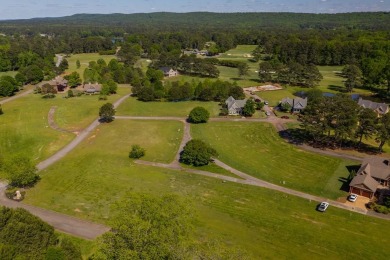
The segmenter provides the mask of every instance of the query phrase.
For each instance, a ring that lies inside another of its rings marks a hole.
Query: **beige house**
[[[161,67],[160,69],[163,73],[165,78],[166,77],[171,77],[178,76],[179,74],[179,72],[178,71],[168,67]]]
[[[101,89],[102,89],[102,85],[97,83],[87,83],[89,84],[84,84],[82,90],[85,92],[83,93],[90,94],[95,94],[100,93]]]

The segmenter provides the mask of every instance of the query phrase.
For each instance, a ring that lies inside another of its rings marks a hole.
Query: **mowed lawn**
[[[217,150],[220,160],[237,169],[264,180],[280,185],[305,192],[334,199],[347,194],[340,189],[343,183],[338,179],[348,177],[349,173],[346,166],[359,164],[352,161],[346,161],[338,158],[328,157],[300,150],[282,140],[272,125],[263,123],[231,122],[214,122],[200,125],[192,125],[191,129],[193,137],[204,140]]]
[[[139,143],[147,149],[146,159],[164,162],[173,158],[177,145],[168,146],[181,134],[177,130],[181,126],[174,122],[156,122],[116,120],[109,124],[102,125],[71,153],[62,160],[41,173],[43,177],[36,187],[28,191],[25,202],[79,217],[109,224],[111,215],[116,209],[111,205],[133,192],[151,193],[158,196],[170,193],[175,193],[187,199],[193,210],[194,217],[197,218],[194,238],[202,241],[212,238],[217,239],[231,247],[236,246],[247,253],[250,259],[273,258],[325,258],[329,259],[348,258],[365,258],[378,259],[388,255],[388,246],[390,238],[385,231],[390,227],[390,222],[331,207],[324,213],[320,213],[315,210],[317,203],[270,190],[238,184],[172,170],[137,165],[127,156],[131,143]],[[89,244],[83,246],[84,254],[88,254],[94,247]],[[245,154],[248,150],[240,145],[240,151]],[[153,141],[147,140],[148,136],[155,136]]]
[[[83,79],[84,70],[88,67],[90,61],[96,61],[100,59],[106,60],[107,65],[111,59],[116,59],[116,55],[100,55],[97,53],[84,53],[82,54],[74,54],[67,58],[66,59],[68,60],[69,68],[64,72],[67,74],[71,73],[75,71],[79,73],[82,79]],[[80,62],[80,67],[78,70],[76,64],[77,60],[81,61]]]
[[[221,106],[220,108],[218,102],[208,102],[194,101],[172,102],[144,102],[140,101],[135,97],[131,97],[126,100],[118,107],[116,115],[141,116],[171,116],[184,117],[188,116],[191,110],[196,107],[199,106],[203,107],[209,111],[212,118],[219,115]]]
[[[17,73],[17,71],[7,71],[3,72],[0,72],[0,77],[5,76],[10,76],[14,77]]]
[[[97,118],[99,109],[105,102],[113,102],[123,96],[130,93],[130,88],[118,88],[118,94],[109,96],[107,101],[99,101],[97,96],[88,96],[86,95],[69,99],[62,98],[63,94],[59,94],[53,99],[42,99],[42,95],[32,94],[15,100],[2,105],[4,113],[0,118],[0,153],[6,156],[11,155],[23,155],[32,159],[37,163],[53,154],[73,139],[76,135],[69,133],[59,132],[50,128],[48,124],[48,113],[51,107],[56,106],[55,121],[61,127],[68,130],[81,130],[90,124],[93,120]]]

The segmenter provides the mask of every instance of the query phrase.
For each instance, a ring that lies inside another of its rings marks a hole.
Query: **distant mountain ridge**
[[[220,13],[202,12],[180,13],[159,12],[155,13],[146,13],[124,14],[117,13],[111,14],[77,14],[63,17],[47,18],[37,18],[17,20],[8,20],[0,21],[0,27],[19,26],[53,25],[62,26],[91,26],[91,25],[100,27],[111,26],[117,27],[152,26],[156,27],[173,26],[189,28],[193,26],[215,28],[225,28],[228,26],[234,28],[270,28],[281,27],[297,29],[308,28],[330,29],[344,27],[349,28],[372,29],[390,29],[390,12],[343,13],[335,14],[290,13]]]

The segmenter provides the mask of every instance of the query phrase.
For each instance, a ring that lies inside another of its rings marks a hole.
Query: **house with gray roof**
[[[305,107],[306,109],[307,103],[307,98],[303,98],[297,97],[293,99],[287,97],[287,98],[282,99],[282,100],[280,103],[280,105],[285,104],[289,104],[291,108],[291,112],[298,113],[300,113]]]
[[[247,99],[241,100],[236,100],[231,96],[225,101],[226,107],[227,105],[228,114],[231,115],[241,115],[242,113],[242,111],[246,103]]]
[[[364,108],[368,108],[374,111],[379,115],[377,116],[381,116],[389,112],[389,107],[387,104],[383,103],[379,103],[368,100],[365,100],[361,98],[359,98],[358,103],[358,105]]]
[[[172,77],[177,76],[179,75],[178,71],[173,69],[169,67],[161,67],[160,69],[163,73],[165,78],[166,77]]]
[[[350,183],[350,193],[357,194],[371,199],[375,194],[378,188],[389,188],[390,184],[390,160],[380,157],[369,157],[364,159],[362,164],[360,168],[355,176]]]
[[[83,91],[87,94],[96,94],[100,92],[102,88],[102,85],[97,83],[87,83],[89,84],[84,84],[82,90],[83,88]]]

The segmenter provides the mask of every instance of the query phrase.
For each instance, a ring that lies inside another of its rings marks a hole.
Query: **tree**
[[[201,107],[194,107],[196,108],[192,109],[189,115],[189,119],[188,117],[189,122],[197,124],[200,123],[206,123],[208,120],[210,116],[210,114],[205,108]]]
[[[260,101],[256,101],[255,104],[256,110],[260,110],[263,109],[264,105],[264,103]]]
[[[378,148],[380,153],[381,151],[382,153],[384,144],[390,140],[390,113],[387,113],[381,118],[380,119],[377,130],[378,132],[376,140],[379,142],[379,146]]]
[[[70,74],[65,76],[64,78],[67,80],[68,80],[68,86],[72,87],[76,87],[82,83],[82,81],[79,73],[77,72],[73,72]]]
[[[254,101],[252,100],[254,99],[248,99],[245,104],[242,111],[242,114],[245,116],[251,117],[256,111],[256,106]]]
[[[342,72],[343,76],[347,78],[346,82],[345,80],[345,85],[347,92],[352,92],[352,90],[356,87],[360,87],[362,84],[362,73],[361,69],[357,66],[352,64],[353,65],[348,65],[344,67]]]
[[[197,166],[201,166],[208,165],[211,160],[212,155],[213,156],[218,156],[218,155],[215,149],[211,148],[209,145],[202,141],[197,139],[193,139],[188,142],[187,143],[183,149],[183,150],[180,155],[180,162],[190,165]]]
[[[259,64],[259,73],[258,71],[259,78],[261,82],[268,82],[272,81],[272,74],[273,68],[270,62],[265,61]]]
[[[0,105],[0,115],[4,114],[1,104]]]
[[[63,58],[58,68],[60,72],[63,72],[70,67],[69,66],[67,59],[64,58],[64,60]]]
[[[80,249],[75,246],[72,242],[65,238],[61,240],[60,244],[53,227],[44,222],[24,209],[20,208],[14,209],[0,207],[0,259],[69,259],[82,260]],[[48,256],[64,256],[64,258],[45,258]]]
[[[99,111],[100,121],[105,122],[110,122],[114,120],[114,116],[116,111],[115,112],[114,106],[110,103],[106,103],[101,107]]]
[[[81,65],[79,60],[76,60],[76,68],[79,69]]]
[[[160,197],[144,194],[131,194],[128,198],[119,202],[114,206],[120,211],[113,216],[112,232],[106,232],[98,242],[98,249],[92,259],[179,259],[174,257],[177,254],[182,250],[185,244],[190,239],[189,235],[192,227],[191,216],[192,211],[187,202],[176,195],[164,195]]]
[[[247,75],[249,71],[249,67],[247,63],[241,62],[240,64],[239,62],[237,69],[238,67],[238,76],[241,77]]]
[[[243,89],[239,86],[233,85],[235,86],[230,87],[228,96],[231,96],[236,99],[244,99],[245,97],[245,95]]]
[[[285,112],[290,112],[292,108],[290,104],[287,102],[283,103],[280,105],[281,110]]]
[[[22,73],[18,72],[15,76],[15,80],[16,80],[19,86],[23,86],[26,83],[27,79]]]
[[[44,75],[42,69],[36,65],[31,65],[29,66],[24,68],[20,70],[19,70],[21,74],[25,76],[26,79],[26,83],[36,84],[43,80],[44,79]]]
[[[51,85],[47,83],[43,85],[42,85],[41,89],[41,93],[44,95],[45,94],[57,94],[57,89],[56,87]]]
[[[35,166],[31,161],[31,160],[25,157],[14,157],[5,161],[3,166],[1,167],[3,172],[5,173],[10,182],[10,185],[16,187],[22,187],[31,186],[35,184],[39,179],[39,175],[37,175],[37,170]]]
[[[145,154],[145,149],[138,145],[132,145],[131,150],[129,154],[129,158],[138,159],[144,156]]]
[[[358,117],[358,121],[359,123],[355,134],[358,139],[359,137],[359,141],[358,145],[359,147],[362,142],[363,137],[368,138],[370,138],[375,134],[377,127],[376,128],[377,115],[374,111],[368,108],[364,108],[359,112]]]

